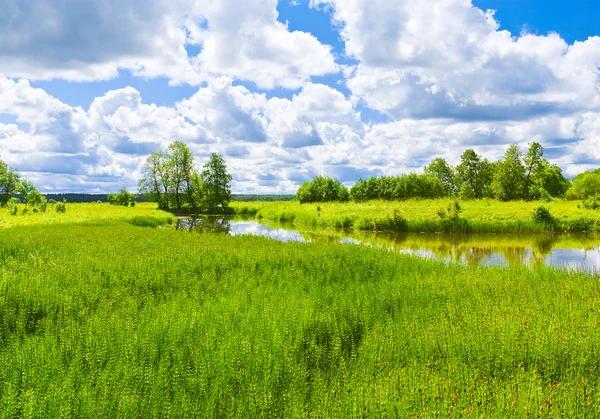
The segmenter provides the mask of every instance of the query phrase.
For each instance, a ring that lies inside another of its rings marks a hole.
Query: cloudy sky
[[[418,171],[436,155],[456,164],[463,149],[472,148],[491,159],[499,158],[509,143],[542,142],[549,160],[560,165],[569,176],[600,165],[600,13],[600,2],[591,0],[139,0],[0,0],[0,157],[47,192],[110,192],[125,186],[134,191],[145,156],[177,139],[187,143],[201,166],[212,151],[223,154],[234,177],[234,193],[289,193],[317,174],[333,176],[350,185],[359,177]]]

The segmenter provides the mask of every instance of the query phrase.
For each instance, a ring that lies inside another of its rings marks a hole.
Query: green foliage
[[[600,224],[597,224],[596,221],[588,217],[581,217],[577,218],[563,221],[562,224],[563,231],[570,233],[589,233],[600,229]]]
[[[472,187],[471,184],[466,181],[462,183],[458,192],[458,197],[462,200],[467,201],[472,200],[476,198],[476,196],[475,192]]]
[[[595,210],[600,209],[600,203],[597,197],[592,197],[588,199],[583,201],[582,200],[581,206],[582,208],[591,210]]]
[[[491,184],[493,179],[495,168],[494,164],[489,163],[487,159],[481,159],[474,150],[468,148],[461,156],[461,162],[456,168],[456,177],[455,184],[459,185],[463,188],[464,183],[467,183],[474,194],[474,198],[479,199],[491,196]]]
[[[491,187],[494,197],[502,201],[520,200],[526,198],[526,178],[525,176],[526,170],[521,161],[521,153],[517,144],[512,144],[507,150],[502,161],[497,163]]]
[[[600,379],[597,275],[542,268],[480,268],[426,261],[382,249],[325,243],[280,243],[260,237],[222,237],[210,234],[194,235],[166,229],[140,228],[117,221],[104,225],[51,225],[0,229],[0,258],[3,286],[0,298],[0,413],[3,417],[269,417],[519,417],[523,416],[596,417],[600,397],[594,386]],[[91,207],[126,215],[124,207]]]
[[[438,179],[442,184],[444,188],[444,196],[452,196],[455,192],[456,187],[455,182],[456,175],[454,170],[444,159],[440,158],[435,158],[429,165],[424,168],[424,173],[433,176]]]
[[[201,181],[202,201],[204,206],[210,209],[217,208],[224,212],[231,201],[231,185],[232,177],[227,171],[227,167],[223,158],[219,154],[212,153],[208,162],[203,167],[204,169],[200,176]]]
[[[9,201],[15,194],[19,185],[20,177],[17,173],[13,171],[0,159],[0,206],[2,207],[6,206]]]
[[[439,178],[431,174],[422,174],[410,173],[399,176],[389,176],[373,177],[367,180],[360,179],[350,190],[350,195],[355,202],[363,202],[371,200],[385,200],[390,201],[395,200],[399,201],[417,198],[424,199],[434,199],[444,197],[448,195],[446,188]]]
[[[437,212],[437,214],[442,221],[448,220],[449,221],[458,221],[460,218],[460,213],[462,212],[462,208],[457,200],[447,205],[449,206],[445,207],[440,208]]]
[[[320,176],[316,176],[311,182],[307,182],[300,186],[296,194],[296,198],[301,204],[305,203],[324,202],[332,202],[336,201],[341,202],[345,202],[349,200],[350,194],[347,188],[339,180],[335,180],[331,178]]]
[[[572,185],[566,195],[568,199],[585,199],[592,197],[600,196],[600,173],[589,171],[576,176],[573,180]]]
[[[552,201],[552,197],[543,187],[539,187],[534,185],[532,185],[529,189],[528,195],[530,200],[537,201],[551,202]]]
[[[548,208],[544,206],[538,206],[533,210],[532,217],[535,222],[549,226],[554,226],[557,224],[557,220],[553,217]]]
[[[122,188],[117,194],[109,194],[108,197],[109,202],[111,205],[128,206],[134,206],[136,197],[135,194],[128,192],[126,188]]]
[[[65,213],[66,211],[66,200],[62,201],[64,202],[59,202],[55,204],[55,211],[58,213]]]

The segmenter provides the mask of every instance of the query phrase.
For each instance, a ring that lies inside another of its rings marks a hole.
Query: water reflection
[[[254,221],[229,218],[202,217],[193,219],[183,217],[177,221],[177,228],[190,231],[219,233],[233,235],[253,235],[267,237],[284,242],[301,242],[324,241],[346,244],[379,247],[427,259],[432,259],[477,266],[531,266],[544,265],[600,273],[600,236],[592,236],[576,237],[560,235],[539,234],[531,235],[482,235],[382,233],[326,231],[310,231],[302,232],[271,223],[266,225]]]

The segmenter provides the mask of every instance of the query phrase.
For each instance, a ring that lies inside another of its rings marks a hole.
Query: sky
[[[350,186],[360,177],[418,172],[436,156],[456,165],[464,149],[471,148],[491,160],[500,159],[510,143],[517,143],[524,152],[532,140],[543,144],[546,157],[570,176],[600,166],[600,19],[600,2],[593,0],[217,0],[0,0],[0,157],[45,192],[112,192],[124,187],[135,192],[146,156],[177,140],[187,143],[201,168],[212,151],[223,155],[233,176],[233,193],[294,193],[299,185],[317,175],[333,176]]]

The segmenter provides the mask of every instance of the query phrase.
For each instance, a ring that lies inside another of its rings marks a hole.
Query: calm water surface
[[[442,260],[448,263],[459,263],[467,265],[492,266],[531,266],[542,265],[600,273],[600,236],[576,236],[541,234],[473,234],[469,235],[443,234],[387,233],[343,231],[299,231],[289,227],[270,223],[265,225],[253,220],[232,219],[212,217],[201,217],[197,218],[178,218],[177,228],[197,232],[214,232],[231,235],[249,235],[262,236],[284,242],[310,242],[319,241],[338,242],[343,244],[379,247],[428,259]]]

